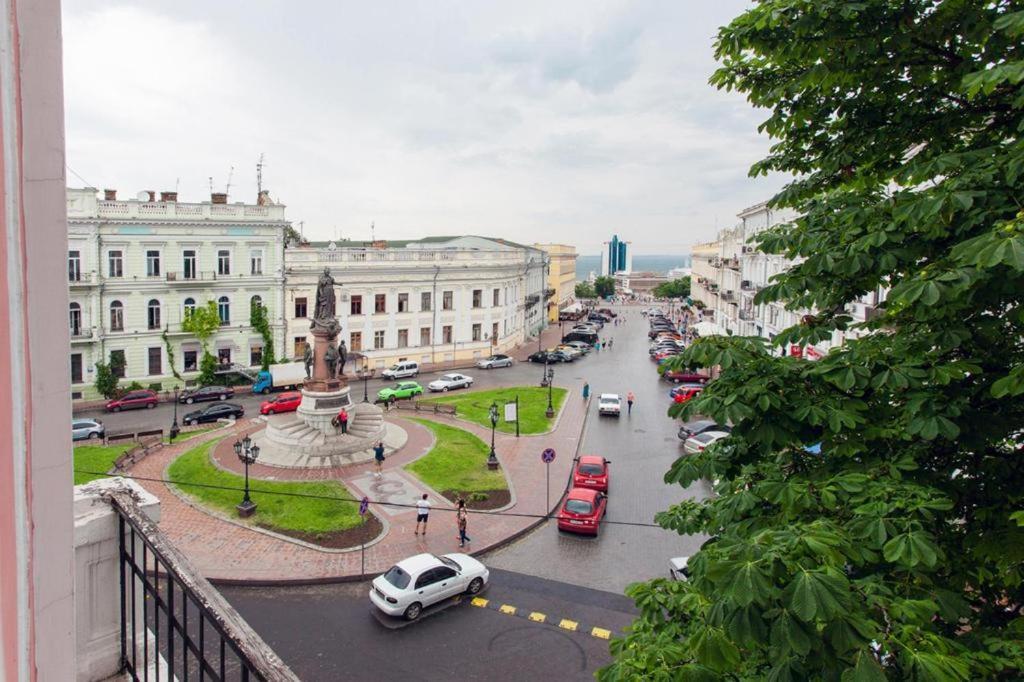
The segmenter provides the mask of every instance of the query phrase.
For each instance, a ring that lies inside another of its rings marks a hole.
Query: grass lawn
[[[347,530],[361,525],[363,520],[358,513],[358,502],[293,497],[296,493],[349,499],[352,495],[338,482],[281,482],[250,479],[250,487],[258,491],[250,494],[259,507],[252,519],[259,525],[272,529],[313,534]],[[200,503],[234,516],[244,488],[244,477],[216,468],[210,460],[209,451],[218,440],[213,440],[199,445],[178,457],[168,469],[169,477],[179,489]],[[229,490],[191,486],[186,483],[198,483],[234,488]]]
[[[473,434],[458,428],[421,419],[413,420],[432,430],[437,441],[430,452],[405,467],[438,492],[455,491],[465,494],[484,491],[507,490],[507,482],[502,472],[489,470],[486,463],[490,447]]]
[[[507,433],[515,433],[515,422],[504,422],[504,404],[519,397],[520,434],[537,434],[550,431],[556,418],[548,419],[545,415],[548,403],[548,389],[537,387],[511,387],[426,399],[419,401],[425,403],[440,403],[457,405],[457,416],[490,428],[489,408],[493,402],[497,402],[500,414],[497,430]],[[567,389],[555,387],[552,392],[552,402],[556,417],[565,399]]]
[[[75,472],[74,477],[74,484],[78,485],[106,477],[101,475],[78,473],[79,470],[86,471],[105,472],[112,468],[116,459],[134,446],[134,441],[107,446],[99,445],[81,445],[74,447],[73,459]]]
[[[174,443],[178,443],[189,440],[189,439],[194,437],[221,427],[222,425],[201,427],[194,430],[185,432],[183,431],[176,437]],[[169,437],[164,437],[164,444],[170,444]]]

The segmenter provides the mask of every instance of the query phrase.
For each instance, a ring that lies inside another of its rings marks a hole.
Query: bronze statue
[[[331,321],[335,320],[336,316],[336,303],[334,291],[334,285],[335,281],[331,275],[329,269],[325,267],[319,279],[316,294],[316,300],[314,312],[314,321],[327,323],[323,326],[329,326]]]
[[[311,368],[314,361],[312,344],[306,343],[305,347],[303,360],[307,377],[307,379],[311,378]]]
[[[328,343],[324,358],[327,369],[327,374],[330,379],[334,379],[336,375],[336,368],[339,357],[337,350],[333,344]]]
[[[344,340],[340,340],[338,348],[339,358],[338,378],[342,377],[344,374],[344,368],[347,361],[347,348]]]

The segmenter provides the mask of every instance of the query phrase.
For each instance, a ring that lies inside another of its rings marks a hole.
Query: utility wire
[[[75,473],[108,477],[120,477],[137,481],[156,482],[183,487],[187,486],[245,493],[245,488],[203,483],[177,481],[160,478],[132,476],[76,469]],[[255,493],[350,503],[362,503],[361,499],[303,493],[265,490],[249,486],[250,495]],[[536,514],[491,510],[467,510],[470,514],[542,519],[552,518],[552,514]],[[652,523],[602,520],[603,524],[637,527],[663,528],[657,524]],[[417,505],[411,504],[368,500],[371,505],[414,509]],[[456,507],[432,507],[431,511],[456,512]]]
[[[95,186],[78,173],[67,164],[65,164],[66,168],[76,177],[84,183],[88,187],[95,187]]]

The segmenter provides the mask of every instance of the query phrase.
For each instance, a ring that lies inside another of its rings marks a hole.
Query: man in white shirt
[[[417,514],[416,528],[414,534],[420,534],[420,525],[422,522],[422,532],[424,536],[426,533],[428,517],[431,505],[428,499],[428,494],[424,493],[421,498],[421,499],[416,502]]]

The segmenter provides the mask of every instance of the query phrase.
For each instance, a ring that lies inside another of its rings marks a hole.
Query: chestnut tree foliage
[[[712,499],[683,501],[657,516],[664,528],[709,538],[691,559],[689,582],[655,580],[628,588],[642,612],[630,634],[612,643],[615,661],[598,675],[605,680],[1010,680],[1024,675],[1024,526],[1024,2],[1004,0],[763,0],[720,30],[715,46],[720,67],[711,83],[745,93],[753,105],[771,111],[761,128],[775,139],[769,154],[751,173],[786,172],[796,179],[773,199],[774,206],[794,208],[801,218],[760,235],[756,245],[764,252],[785,254],[797,261],[756,298],[816,312],[773,340],[717,336],[698,341],[676,360],[675,367],[721,367],[721,374],[699,398],[672,408],[673,417],[707,416],[734,423],[733,435],[695,456],[681,457],[664,478],[685,487],[701,479],[717,481]],[[865,324],[867,333],[816,361],[780,356],[778,346],[813,343],[851,325],[847,304],[881,286],[889,291],[880,316]]]

